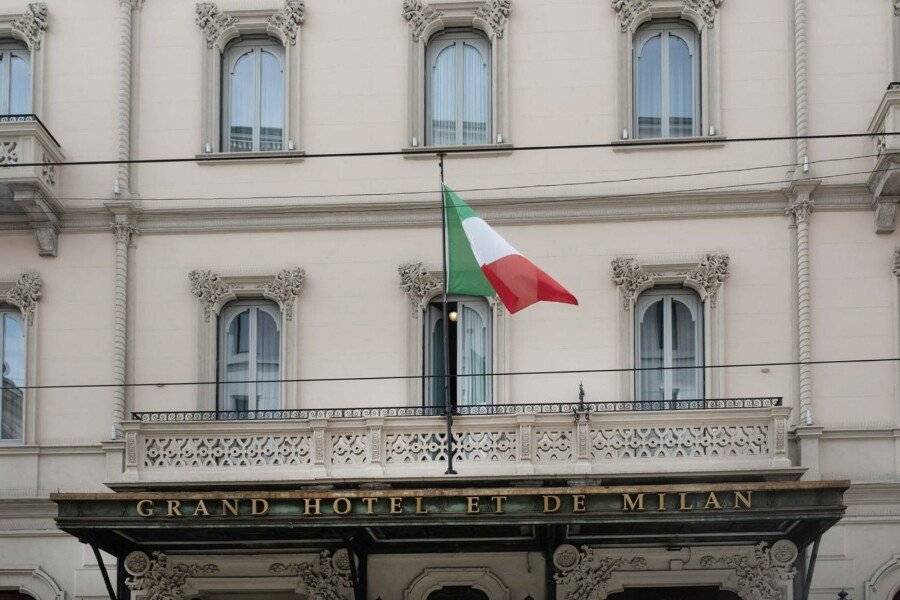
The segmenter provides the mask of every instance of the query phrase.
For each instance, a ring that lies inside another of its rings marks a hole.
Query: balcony
[[[54,163],[62,161],[64,157],[57,141],[35,114],[17,114],[13,115],[0,115],[0,228],[5,226],[20,227],[23,223],[28,225],[34,232],[39,254],[43,256],[55,256],[57,252],[57,243],[60,209],[56,199],[59,186],[59,169]]]
[[[900,198],[900,135],[883,135],[887,132],[900,132],[900,82],[892,82],[887,88],[868,128],[868,133],[875,135],[875,165],[867,180],[867,184],[872,193],[875,212],[875,226],[877,234],[891,232],[895,229],[895,216],[897,202]]]
[[[454,465],[460,476],[474,478],[629,476],[724,474],[736,475],[747,472],[763,476],[785,476],[796,472],[787,456],[786,429],[790,408],[782,407],[780,398],[742,398],[638,403],[634,402],[517,404],[462,408],[453,420]],[[113,488],[168,486],[181,484],[210,485],[274,482],[297,484],[350,481],[430,479],[442,477],[447,464],[446,421],[435,407],[388,407],[382,408],[312,409],[242,412],[177,412],[135,413],[124,425],[124,441],[106,442],[108,483]]]

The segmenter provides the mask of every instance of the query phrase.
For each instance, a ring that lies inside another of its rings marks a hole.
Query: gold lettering
[[[378,502],[378,498],[370,497],[362,497],[362,501],[366,503],[367,507],[367,514],[373,514],[373,504]]]
[[[679,511],[686,511],[693,510],[694,506],[692,502],[690,506],[686,504],[686,499],[687,493],[681,492],[679,494],[680,498]]]
[[[658,499],[658,506],[657,511],[662,512],[666,511],[665,502],[666,494],[664,493],[657,493]]]
[[[335,514],[340,515],[345,515],[351,512],[352,508],[351,502],[349,498],[343,497],[339,497],[334,500],[332,509]],[[339,508],[340,504],[344,508]]]
[[[138,515],[144,517],[149,517],[154,516],[154,501],[145,499],[138,502],[136,508]]]
[[[467,505],[466,512],[469,514],[480,513],[479,504],[479,496],[466,496]]]
[[[403,510],[402,503],[403,498],[399,497],[389,497],[390,507],[390,514],[402,514]]]
[[[426,514],[428,513],[427,509],[423,507],[423,497],[415,497],[416,506],[415,511],[416,514]]]
[[[585,495],[581,494],[572,494],[573,506],[573,513],[581,513],[586,511],[585,502]]]
[[[269,502],[265,499],[253,498],[255,499],[251,499],[251,516],[261,516],[267,514],[269,510]]]
[[[222,502],[222,516],[226,516],[227,512],[234,516],[238,516],[238,500],[236,499],[230,500],[224,499],[220,502]]]
[[[192,516],[209,516],[209,512],[205,504],[204,500],[200,499],[198,501]]]
[[[319,498],[312,499],[306,498],[304,501],[304,515],[321,515],[321,499]]]
[[[706,503],[703,509],[720,509],[722,508],[714,492],[710,492]]]
[[[555,513],[560,509],[561,503],[559,496],[553,495],[543,495],[543,513]],[[552,500],[552,506],[550,505]]]
[[[740,508],[739,504],[743,504],[744,508],[751,509],[752,491],[747,490],[746,495],[739,491],[734,491],[735,498],[734,507],[735,509]]]
[[[634,497],[630,494],[622,494],[623,498],[623,511],[644,511],[644,493],[639,493]]]
[[[505,512],[505,508],[504,504],[508,497],[506,496],[491,496],[491,499],[494,503],[494,509],[496,513],[501,513],[501,514]]]
[[[181,502],[176,500],[167,500],[167,517],[182,516],[180,509]]]

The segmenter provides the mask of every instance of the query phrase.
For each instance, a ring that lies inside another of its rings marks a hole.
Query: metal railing
[[[0,124],[5,123],[34,122],[40,125],[40,126],[47,134],[56,145],[58,147],[62,147],[56,138],[52,134],[49,129],[36,114],[30,113],[22,113],[20,114],[0,114]]]
[[[528,403],[456,406],[452,414],[460,416],[534,414],[599,413],[612,413],[642,411],[664,411],[768,408],[782,406],[782,397],[751,397],[745,398],[689,399],[659,401]],[[147,423],[155,422],[254,421],[384,417],[430,417],[445,415],[444,406],[388,406],[390,407],[321,408],[227,411],[183,411],[131,412],[133,420]]]

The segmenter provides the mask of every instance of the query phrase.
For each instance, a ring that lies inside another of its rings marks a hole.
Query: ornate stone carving
[[[32,225],[35,240],[38,247],[38,252],[40,256],[56,256],[58,251],[58,229],[56,223],[49,221],[40,221]]]
[[[44,152],[42,159],[41,176],[43,180],[47,185],[53,187],[56,183],[56,166],[51,161],[52,159]]]
[[[738,553],[721,557],[705,556],[701,558],[700,565],[706,569],[721,565],[734,571],[739,583],[739,591],[742,597],[752,600],[781,600],[783,584],[791,580],[793,573],[790,565],[797,556],[797,547],[788,540],[781,540],[770,548],[763,542],[754,547],[751,553]]]
[[[300,294],[306,275],[304,270],[299,267],[288,269],[284,269],[278,272],[272,280],[264,286],[264,291],[278,300],[283,308],[286,320],[292,320],[294,316],[294,306],[296,297]]]
[[[163,436],[147,437],[143,439],[144,454],[143,463],[144,468],[169,468],[173,467],[190,468],[276,466],[312,465],[311,440],[309,434],[283,435],[248,434],[221,436]]]
[[[236,24],[238,20],[234,17],[222,12],[214,2],[200,2],[195,5],[195,21],[199,28],[203,31],[206,42],[208,48],[213,48],[216,42],[223,30]]]
[[[503,37],[505,26],[511,11],[511,0],[487,0],[484,5],[477,8],[475,13],[489,24],[495,36],[499,38]]]
[[[151,563],[151,559],[145,552],[139,551],[131,551],[126,557],[123,566],[127,573],[134,577],[141,577],[149,570]]]
[[[126,583],[131,590],[145,592],[144,596],[145,600],[185,600],[183,589],[188,577],[206,576],[218,573],[218,567],[210,563],[201,565],[193,564],[182,564],[174,565],[170,564],[167,555],[161,552],[154,552],[148,565],[144,565],[139,557],[133,559],[131,563],[132,568],[143,569],[140,575],[135,575],[127,579]],[[131,553],[128,558],[135,554],[144,553]]]
[[[570,429],[559,429],[555,430],[545,429],[536,429],[534,433],[535,441],[534,459],[540,462],[550,462],[563,461],[568,462],[574,460],[575,452],[574,432]]]
[[[368,462],[367,449],[367,436],[364,434],[349,433],[345,434],[331,435],[331,442],[332,446],[331,459],[332,464],[363,464]]]
[[[792,223],[795,227],[798,223],[808,221],[809,217],[813,210],[814,206],[814,202],[809,194],[799,194],[787,209],[785,209],[785,214],[791,217]]]
[[[296,45],[298,28],[304,22],[304,14],[305,8],[303,0],[285,0],[284,6],[272,15],[267,21],[268,26],[280,32],[284,38],[292,45]]]
[[[701,14],[708,28],[712,28],[714,26],[717,13],[724,0],[684,0],[686,5],[694,9],[700,14]]]
[[[454,432],[454,460],[481,462],[512,462],[516,460],[518,435],[516,431],[499,430],[487,431]],[[399,433],[385,435],[386,456],[385,463],[401,463],[417,464],[425,462],[446,462],[446,432],[433,432]]]
[[[442,11],[436,10],[423,0],[403,0],[402,13],[404,18],[409,24],[413,41],[419,41],[422,34],[427,26],[434,21],[442,16]]]
[[[409,298],[413,311],[414,316],[418,316],[426,300],[442,289],[442,278],[427,270],[422,262],[404,264],[397,268],[400,276],[400,288]]]
[[[895,249],[893,259],[892,272],[895,276],[900,277],[900,249]]]
[[[702,299],[709,299],[714,304],[716,303],[718,290],[727,277],[728,271],[729,257],[725,254],[715,254],[711,253],[705,255],[698,265],[688,273],[686,279],[695,283],[700,287]]]
[[[893,12],[895,16],[900,16],[900,0],[893,0]]]
[[[210,270],[194,270],[189,273],[190,287],[191,291],[198,299],[202,306],[205,321],[209,322],[215,306],[232,291],[232,286],[226,282],[222,281],[219,275]]]
[[[651,427],[599,427],[591,431],[591,456],[593,460],[609,460],[655,458],[715,457],[719,458],[767,456],[770,452],[769,435],[770,425],[752,425],[661,426]]]
[[[612,6],[619,16],[622,31],[628,31],[635,26],[638,15],[649,10],[653,3],[659,0],[611,0]],[[718,11],[724,0],[681,0],[684,7],[691,8],[701,15],[706,25],[710,28],[714,26]]]
[[[111,224],[110,228],[113,233],[116,243],[121,243],[129,246],[133,238],[139,234],[138,228],[129,222],[118,221]]]
[[[645,285],[652,281],[652,277],[647,273],[643,269],[636,259],[628,257],[615,258],[611,262],[611,275],[613,283],[619,287],[622,291],[625,310],[629,310],[631,306],[636,299],[638,294]]]
[[[24,37],[30,50],[36,50],[40,49],[43,37],[43,32],[47,30],[48,10],[46,3],[42,2],[34,2],[27,5],[25,13],[14,20],[12,24],[12,29]]]
[[[19,157],[18,156],[17,141],[9,141],[7,142],[0,142],[0,165],[14,164],[18,162]]]
[[[327,551],[322,551],[317,560],[299,563],[273,563],[268,570],[275,575],[286,575],[298,577],[298,592],[316,600],[344,600],[346,591],[353,587],[349,577],[350,573],[350,558],[346,551],[342,549],[337,551],[332,555]]]
[[[567,588],[565,600],[581,600],[594,597],[598,592],[602,598],[606,594],[606,587],[613,572],[621,567],[624,562],[623,557],[595,556],[593,549],[587,546],[582,546],[579,550],[570,545],[561,545],[554,554],[553,561],[557,569],[553,579]]]
[[[32,325],[36,308],[42,294],[42,280],[39,274],[35,272],[26,272],[21,275],[13,286],[5,294],[5,301],[19,309],[25,318],[28,325]]]

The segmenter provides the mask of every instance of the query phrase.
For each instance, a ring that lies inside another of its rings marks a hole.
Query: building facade
[[[0,326],[3,387],[0,434],[0,596],[40,600],[108,597],[165,600],[245,598],[589,600],[674,597],[826,600],[846,589],[852,600],[896,600],[900,591],[900,362],[900,255],[895,213],[900,193],[900,85],[900,9],[897,0],[215,0],[0,0]],[[440,175],[507,239],[576,295],[579,306],[543,303],[511,316],[495,298],[452,296],[445,344],[442,306]],[[445,404],[453,406],[454,474],[448,474]],[[441,387],[445,347],[449,353],[449,399]]]

